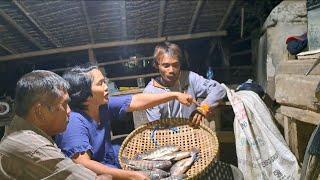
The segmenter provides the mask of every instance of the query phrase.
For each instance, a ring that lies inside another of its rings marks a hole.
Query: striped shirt
[[[38,128],[27,122],[23,119],[17,116],[15,116],[12,122],[6,129],[5,134],[0,143],[0,179],[93,179],[97,178],[95,173],[79,164],[75,164],[71,159],[65,157],[64,155],[54,142],[52,138]]]

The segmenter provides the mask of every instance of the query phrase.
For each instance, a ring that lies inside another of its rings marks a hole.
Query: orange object
[[[197,109],[201,114],[206,115],[208,114],[210,107],[208,104],[203,104],[198,107],[197,108]]]

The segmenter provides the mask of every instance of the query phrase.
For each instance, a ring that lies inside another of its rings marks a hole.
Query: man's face
[[[66,127],[67,127],[69,115],[71,111],[69,105],[67,104],[71,101],[70,100],[68,93],[66,92],[61,91],[63,95],[57,99],[51,104],[53,105],[46,105],[46,107],[44,111],[44,117],[47,134],[52,135],[50,136],[55,135],[61,132],[65,131]]]
[[[158,66],[159,72],[161,75],[162,79],[166,85],[171,86],[173,86],[176,81],[178,80],[180,72],[180,63],[178,59],[174,57],[169,56],[165,54],[162,59],[161,61],[160,59]]]
[[[89,75],[94,78],[93,79],[91,87],[92,96],[90,96],[87,100],[88,105],[94,105],[99,106],[107,103],[108,101],[108,89],[105,78],[101,72],[101,71],[97,69],[93,69],[93,70],[89,72]]]

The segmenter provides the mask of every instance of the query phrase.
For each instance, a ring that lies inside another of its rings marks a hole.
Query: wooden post
[[[88,51],[89,62],[93,63],[94,64],[98,64],[93,50],[92,48],[89,48]],[[105,77],[106,75],[105,70],[103,66],[100,66],[99,69],[102,73]]]
[[[284,117],[284,129],[285,139],[288,144],[289,147],[292,152],[296,157],[298,160],[299,162],[299,157],[298,140],[297,127],[296,120],[292,118],[285,116]]]

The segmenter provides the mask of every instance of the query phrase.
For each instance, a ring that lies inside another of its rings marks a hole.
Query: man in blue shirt
[[[170,100],[176,99],[183,104],[189,106],[192,102],[192,97],[187,94],[177,92],[173,92],[160,94],[142,94],[114,97],[108,97],[108,89],[105,82],[105,78],[96,66],[90,66],[76,67],[62,77],[70,83],[70,88],[68,92],[71,100],[69,104],[72,111],[70,114],[69,121],[66,131],[56,136],[56,142],[61,150],[65,154],[76,162],[99,174],[107,173],[118,179],[147,179],[145,175],[135,171],[130,171],[119,169],[119,164],[116,152],[111,145],[110,130],[110,120],[117,119],[126,112],[131,112],[137,110],[142,110]]]
[[[195,99],[200,97],[205,98],[201,103],[201,104],[212,108],[216,106],[221,99],[225,96],[226,92],[225,90],[217,81],[206,79],[196,73],[189,71],[184,71],[180,69],[180,62],[182,57],[181,50],[178,45],[168,42],[156,46],[154,53],[155,62],[154,63],[154,67],[159,70],[161,76],[150,81],[144,90],[144,93],[154,93],[158,94],[160,93],[177,91],[190,94]],[[147,109],[147,116],[149,121],[153,121],[165,118],[177,117],[190,118],[192,124],[197,125],[208,115],[208,111],[203,112],[196,111],[196,105],[186,106],[175,100]]]

